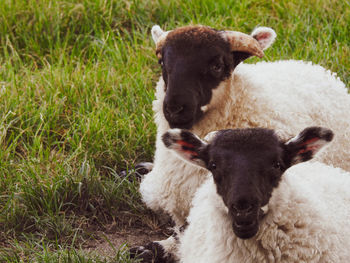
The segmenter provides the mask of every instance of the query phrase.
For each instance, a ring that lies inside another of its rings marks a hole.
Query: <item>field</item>
[[[135,229],[135,233],[155,234],[164,229],[157,217],[143,206],[138,191],[138,182],[131,172],[126,178],[120,177],[120,171],[132,169],[138,161],[151,161],[154,150],[155,132],[152,116],[151,102],[154,98],[154,87],[160,73],[150,33],[151,28],[155,23],[168,30],[178,26],[190,24],[203,24],[219,29],[231,29],[249,33],[256,26],[271,26],[277,33],[277,41],[266,53],[265,60],[294,59],[308,60],[321,65],[335,72],[350,87],[350,1],[343,0],[265,1],[261,0],[223,1],[206,0],[202,1],[158,0],[32,0],[28,1],[0,0],[0,247],[0,262],[132,262],[127,252],[127,241],[119,248],[110,239],[112,233],[119,233],[122,238],[123,232]],[[108,253],[102,253],[94,242],[102,239],[110,248]],[[251,58],[246,63],[258,62],[257,58]]]

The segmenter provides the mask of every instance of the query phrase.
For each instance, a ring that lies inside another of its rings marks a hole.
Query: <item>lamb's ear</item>
[[[167,148],[175,152],[178,156],[187,161],[191,163],[202,167],[206,167],[207,143],[203,141],[198,137],[192,133],[186,130],[178,129],[171,129],[166,132],[162,137],[163,142]]]
[[[287,168],[288,167],[298,163],[307,161],[313,158],[315,154],[321,150],[325,146],[332,141],[334,135],[332,131],[329,129],[321,127],[309,127],[305,129],[295,137],[290,140],[284,144],[284,162]]]
[[[274,30],[268,27],[256,27],[251,34],[252,37],[256,39],[259,43],[262,49],[264,50],[268,48],[272,45],[275,40],[276,36],[277,36]]]

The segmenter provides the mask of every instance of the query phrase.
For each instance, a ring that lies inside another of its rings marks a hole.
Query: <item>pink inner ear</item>
[[[189,143],[182,140],[178,140],[177,142],[176,140],[176,143],[182,146],[183,146],[193,149],[195,148],[195,146]],[[191,160],[192,159],[198,156],[198,153],[189,149],[182,149],[183,152],[190,155]]]
[[[318,144],[312,144],[316,142],[321,139],[319,138],[315,137],[317,138],[313,138],[306,141],[301,144],[300,146],[302,146],[306,145],[307,147],[304,149],[299,150],[297,154],[298,154],[298,155],[309,151],[316,152],[320,147],[320,145]],[[312,145],[309,145],[310,144]]]
[[[258,34],[255,36],[255,40],[256,39],[259,41],[266,40],[264,39],[269,39],[271,36],[272,35],[268,32],[263,32]]]
[[[181,145],[184,146],[191,148],[194,148],[194,145],[191,144],[182,140],[178,140],[177,142],[176,140],[176,143]]]
[[[308,140],[301,144],[301,146],[310,144],[315,142],[319,140],[319,138],[315,137],[317,138],[313,138]]]
[[[302,149],[297,153],[298,155],[303,153],[311,151],[314,152],[318,150],[319,148],[319,146],[317,145],[313,145],[306,148],[307,149]]]

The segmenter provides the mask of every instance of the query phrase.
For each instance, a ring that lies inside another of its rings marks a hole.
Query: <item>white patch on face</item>
[[[228,90],[226,89],[227,81],[222,81],[216,88],[212,90],[212,96],[210,101],[209,104],[205,105],[208,109],[207,110],[215,108],[219,108],[222,107],[222,102],[223,102],[228,98],[224,98],[228,95]]]
[[[205,105],[201,107],[201,110],[205,113],[208,109],[208,105]]]
[[[266,215],[269,209],[268,204],[262,207],[261,206],[261,210],[265,213],[263,214]]]

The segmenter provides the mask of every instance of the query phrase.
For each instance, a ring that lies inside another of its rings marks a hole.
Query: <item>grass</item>
[[[188,24],[204,24],[220,29],[234,29],[249,33],[257,24],[273,27],[278,35],[276,43],[266,53],[266,60],[291,59],[310,60],[334,71],[349,87],[350,45],[350,2],[337,0],[273,1],[251,0],[237,1],[231,0],[217,1],[143,0],[81,0],[27,1],[1,0],[0,9],[0,241],[0,262],[130,262],[125,247],[108,258],[90,255],[80,249],[88,238],[91,226],[102,228],[113,221],[122,226],[126,222],[145,222],[152,216],[140,201],[137,181],[120,178],[118,174],[121,170],[132,168],[138,161],[152,160],[155,136],[151,105],[154,95],[154,87],[160,73],[150,35],[151,25],[160,24],[165,30]],[[259,60],[251,59],[246,63],[252,63]]]
[[[31,241],[27,243],[23,244],[13,244],[12,248],[3,252],[0,258],[1,262],[11,262],[15,263],[28,262],[22,258],[29,259],[33,262],[38,262],[57,263],[68,262],[91,263],[98,263],[119,262],[132,263],[138,261],[130,259],[126,246],[123,246],[114,252],[116,254],[110,257],[106,258],[96,255],[87,255],[82,252],[75,249],[66,249],[56,245],[55,250],[45,244],[38,244]],[[32,252],[39,249],[36,247],[40,247],[40,252]]]

